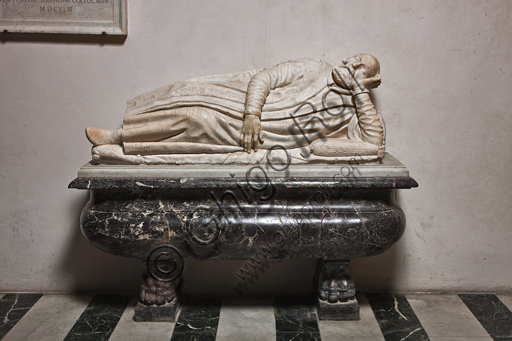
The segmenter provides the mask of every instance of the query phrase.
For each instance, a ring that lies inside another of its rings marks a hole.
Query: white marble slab
[[[63,340],[86,308],[94,295],[55,295],[49,294],[41,297],[35,304],[1,341],[36,340],[42,341],[45,340],[50,341]]]
[[[366,297],[361,295],[357,297],[360,307],[360,321],[328,321],[318,320],[322,341],[337,341],[341,340],[352,341],[385,341],[380,328]]]
[[[181,178],[185,177],[192,178],[204,177],[219,178],[228,178],[232,175],[237,178],[245,178],[248,170],[255,165],[243,165],[239,166],[227,165],[113,165],[103,164],[95,165],[87,162],[78,172],[78,178],[91,178],[95,177],[104,178],[168,178]],[[387,152],[380,163],[357,164],[342,163],[335,165],[321,165],[317,164],[307,165],[291,165],[284,171],[277,171],[265,164],[261,165],[265,170],[269,177],[285,178],[294,177],[312,178],[325,177],[332,178],[335,174],[338,181],[342,175],[348,177],[409,177],[409,171],[403,164]],[[253,170],[250,177],[263,176],[260,170]]]
[[[272,300],[233,298],[225,298],[223,302],[220,315],[216,341],[237,341],[241,340],[248,341],[264,341],[276,339],[276,330],[274,309]]]
[[[512,294],[505,294],[503,295],[497,295],[497,296],[505,305],[508,309],[512,311]]]
[[[127,35],[127,11],[126,0],[1,0],[0,5],[0,31],[6,31],[17,33],[58,33]]]
[[[170,340],[174,329],[175,323],[169,322],[135,322],[133,319],[134,313],[134,309],[138,301],[138,297],[134,297],[130,302],[128,306],[125,310],[111,336],[108,341],[123,341],[127,340],[152,341],[164,340],[166,341]]]
[[[413,294],[405,296],[428,335],[432,339],[440,337],[460,338],[457,340],[462,340],[465,338],[480,338],[484,340],[492,341],[492,339],[476,318],[458,296],[454,294]]]

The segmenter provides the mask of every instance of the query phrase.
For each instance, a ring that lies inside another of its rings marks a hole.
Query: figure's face
[[[344,64],[356,64],[361,63],[363,64],[356,68],[354,76],[359,79],[371,78],[379,74],[379,68],[378,63],[374,58],[370,56],[360,55],[356,55],[351,57],[350,57],[343,61]]]
[[[366,68],[363,64],[355,70],[355,74],[354,75],[356,79],[362,79],[366,78]],[[360,55],[355,55],[344,60],[342,64],[353,64],[362,63],[362,59]]]

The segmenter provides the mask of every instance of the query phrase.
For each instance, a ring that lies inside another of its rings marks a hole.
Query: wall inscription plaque
[[[26,33],[51,33],[121,35],[127,35],[127,9],[126,0],[0,0],[0,28],[3,32]]]

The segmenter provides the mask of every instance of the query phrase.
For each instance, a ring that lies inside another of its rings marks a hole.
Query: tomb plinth
[[[419,186],[410,176],[407,168],[387,152],[380,161],[365,163],[355,161],[339,164],[289,165],[268,164],[234,166],[218,165],[94,165],[89,163],[82,167],[68,187],[90,191],[90,200],[81,213],[81,231],[93,245],[106,252],[116,255],[141,259],[146,265],[140,303],[134,319],[148,321],[174,321],[179,309],[180,292],[187,283],[181,283],[185,257],[215,260],[237,260],[255,257],[270,259],[311,258],[319,260],[313,290],[317,300],[317,311],[320,319],[359,319],[359,307],[355,298],[355,285],[346,267],[352,259],[377,255],[387,250],[401,238],[405,228],[405,214],[395,201],[395,191]]]

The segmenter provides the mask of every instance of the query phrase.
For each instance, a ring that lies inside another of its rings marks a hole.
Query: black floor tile
[[[277,297],[274,301],[276,325],[276,330],[277,340],[320,340],[320,334],[313,302],[310,297],[295,296],[291,297]]]
[[[216,339],[216,333],[212,333],[198,332],[197,333],[191,332],[184,332],[180,333],[174,334],[173,335],[171,339],[173,341],[215,341]]]
[[[489,294],[463,294],[458,295],[494,340],[512,340],[512,313],[495,295]]]
[[[93,341],[108,340],[130,300],[132,296],[97,294],[91,301],[80,317],[76,322],[64,340],[67,341]]]
[[[6,294],[0,301],[0,339],[2,339],[16,324],[27,312],[42,296],[42,294]]]
[[[299,333],[285,332],[281,332],[276,334],[276,341],[321,341],[320,334],[318,333]]]
[[[397,341],[406,339],[408,340],[426,341],[430,340],[404,295],[374,294],[368,294],[367,297],[386,341]]]
[[[188,298],[184,300],[181,308],[181,312],[176,323],[171,340],[172,341],[191,340],[204,341],[215,340],[219,320],[222,301],[221,299],[202,298]]]

